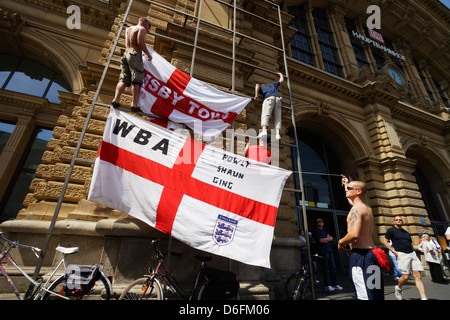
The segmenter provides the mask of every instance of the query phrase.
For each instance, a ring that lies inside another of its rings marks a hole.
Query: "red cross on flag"
[[[205,141],[213,141],[238,115],[252,99],[225,93],[186,74],[175,67],[153,50],[148,48],[153,60],[149,62],[147,58],[143,56],[144,66],[144,75],[143,84],[140,91],[139,102],[141,109],[146,113],[158,115],[177,123],[183,123],[202,136]]]
[[[200,143],[180,134],[163,128],[129,114],[112,109],[107,121],[101,146],[95,164],[88,200],[119,210],[141,220],[154,227],[195,248],[253,265],[270,267],[269,257],[277,211],[283,187],[291,172]]]

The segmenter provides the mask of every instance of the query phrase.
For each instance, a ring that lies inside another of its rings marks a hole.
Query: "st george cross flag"
[[[197,133],[202,135],[205,141],[213,141],[238,115],[252,99],[225,93],[203,82],[191,77],[178,69],[153,50],[148,48],[152,58],[151,62],[145,57],[143,58],[144,64],[144,76],[139,98],[139,104],[143,112],[167,118],[174,122],[185,124]]]
[[[112,109],[107,121],[101,146],[96,160],[88,198],[92,201],[121,211],[139,219],[152,226],[197,249],[257,266],[270,267],[269,257],[277,211],[283,187],[291,172],[200,143],[180,134],[163,128],[129,114]]]

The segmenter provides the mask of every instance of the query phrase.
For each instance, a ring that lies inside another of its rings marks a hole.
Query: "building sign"
[[[398,53],[382,45],[376,41],[366,37],[353,30],[352,31],[352,35],[357,38],[369,44],[374,47],[378,48],[399,59],[403,61],[407,60],[406,59],[405,56]],[[374,32],[376,33],[382,38],[380,33]],[[372,32],[373,30],[368,29]]]
[[[378,41],[379,42],[384,44],[384,40],[381,34],[372,29],[369,29],[369,33],[371,38]]]

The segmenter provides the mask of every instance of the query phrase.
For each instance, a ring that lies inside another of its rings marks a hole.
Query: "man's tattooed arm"
[[[353,209],[352,207],[351,214],[351,226],[355,225],[357,221],[359,213],[358,209],[354,207]]]

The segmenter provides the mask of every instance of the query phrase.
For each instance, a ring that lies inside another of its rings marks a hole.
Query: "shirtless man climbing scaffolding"
[[[132,100],[131,111],[140,111],[138,104],[139,93],[142,83],[144,70],[142,58],[142,51],[147,55],[149,61],[151,61],[152,57],[149,52],[146,45],[145,40],[146,33],[149,31],[151,24],[149,20],[143,17],[139,19],[138,25],[127,28],[126,37],[126,50],[121,60],[121,70],[118,84],[116,85],[115,96],[112,102],[113,108],[120,107],[120,98],[125,88],[131,85],[132,87]]]
[[[347,233],[338,243],[338,247],[339,251],[346,251],[346,246],[350,245],[349,263],[350,277],[354,286],[357,299],[366,300],[384,300],[384,286],[380,266],[376,255],[374,251],[376,248],[372,238],[373,220],[372,209],[364,202],[363,198],[367,191],[366,184],[360,181],[350,181],[342,174],[342,183],[344,186],[347,199],[352,207],[347,217]]]

